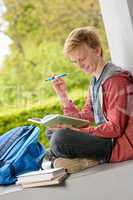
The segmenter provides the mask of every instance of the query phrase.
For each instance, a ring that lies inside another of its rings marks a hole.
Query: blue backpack
[[[15,183],[17,180],[17,176],[23,173],[25,173],[31,171],[40,169],[41,167],[42,160],[45,154],[45,149],[43,145],[39,143],[38,138],[38,137],[40,130],[39,128],[32,125],[26,125],[28,126],[23,126],[12,129],[0,137],[0,185],[7,185]]]

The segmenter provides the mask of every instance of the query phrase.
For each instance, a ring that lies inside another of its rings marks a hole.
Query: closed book
[[[35,171],[23,174],[17,177],[18,181],[17,179],[17,184],[30,183],[44,181],[49,181],[59,176],[66,174],[66,171],[62,168],[55,168],[51,169],[43,170]]]
[[[64,175],[61,175],[49,181],[42,181],[38,182],[24,183],[21,184],[23,188],[40,187],[46,186],[59,185],[64,182],[64,181],[67,177],[68,176],[66,172]]]
[[[47,127],[50,127],[51,128],[58,124],[69,125],[74,127],[77,128],[83,127],[88,125],[89,123],[89,121],[87,120],[82,119],[73,117],[66,116],[58,114],[51,114],[47,115],[43,118],[32,118],[27,120],[29,121],[41,124]]]

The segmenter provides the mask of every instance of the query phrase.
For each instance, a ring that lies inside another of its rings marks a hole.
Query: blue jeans
[[[111,156],[113,145],[112,139],[110,139],[99,137],[93,136],[82,132],[76,131],[73,130],[69,128],[64,128],[66,129],[60,129],[60,130],[56,132],[52,132],[48,130],[46,130],[46,135],[49,141],[49,143],[51,154],[56,157],[71,158],[87,158],[99,160],[105,162],[109,162]]]

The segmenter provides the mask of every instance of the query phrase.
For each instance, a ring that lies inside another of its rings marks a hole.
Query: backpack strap
[[[9,138],[8,137],[7,141],[5,137],[5,142],[1,145],[0,146],[0,161],[2,161],[3,157],[5,157],[8,153],[12,146],[12,145],[14,146],[18,141],[19,140],[25,135],[25,131],[26,133],[27,134],[32,131],[35,127],[36,126],[32,126],[26,127],[28,126],[24,126],[22,127],[18,127],[14,129],[11,130],[10,133],[11,134]],[[27,130],[27,129],[29,129],[28,133]]]

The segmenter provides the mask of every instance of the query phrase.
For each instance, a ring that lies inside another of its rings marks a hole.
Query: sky
[[[8,23],[3,19],[3,15],[5,11],[6,13],[6,9],[4,5],[2,0],[0,0],[0,68],[2,68],[2,64],[7,55],[10,53],[9,45],[11,44],[11,40],[8,36],[3,33],[6,29],[8,27]]]

